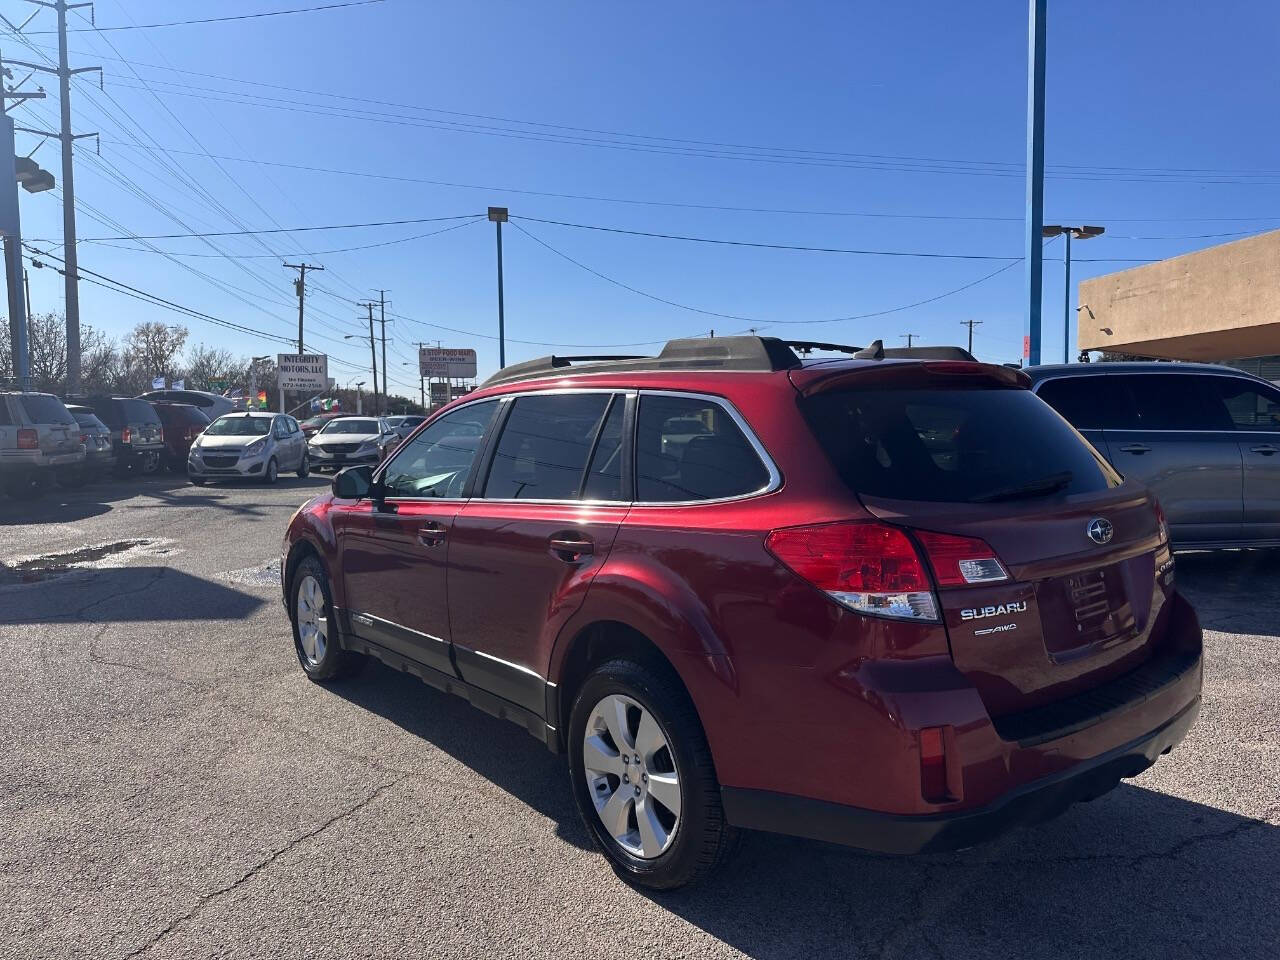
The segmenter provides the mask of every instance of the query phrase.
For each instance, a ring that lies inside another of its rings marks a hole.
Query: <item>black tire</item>
[[[305,452],[304,453],[297,472],[297,476],[302,479],[306,479],[310,473],[310,467],[309,454]]]
[[[717,868],[735,848],[738,832],[725,822],[712,755],[696,710],[678,679],[668,670],[619,658],[600,665],[585,680],[575,700],[569,724],[568,746],[571,789],[587,830],[621,878],[635,885],[656,890],[674,889],[703,879]],[[608,833],[592,801],[584,764],[584,740],[590,715],[597,704],[611,694],[620,694],[635,701],[656,719],[665,736],[680,786],[680,817],[669,847],[653,859],[644,859],[628,851]]]
[[[330,585],[324,565],[312,555],[299,563],[295,571],[290,585],[289,610],[295,649],[299,662],[309,679],[320,683],[337,680],[354,675],[364,668],[366,659],[363,655],[342,649],[338,640],[337,621],[334,616]],[[316,579],[323,597],[323,613],[329,628],[323,655],[313,660],[304,648],[299,623],[299,591],[307,576]]]
[[[268,462],[264,471],[262,479],[263,483],[267,485],[274,485],[278,477],[278,465],[276,460],[273,456]]]
[[[15,500],[34,500],[43,496],[45,487],[38,472],[33,472],[27,473],[21,473],[5,478],[3,485],[4,491]]]

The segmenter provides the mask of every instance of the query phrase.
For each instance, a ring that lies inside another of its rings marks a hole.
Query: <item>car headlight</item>
[[[253,442],[244,448],[244,455],[249,456],[254,456],[262,452],[266,444],[266,438],[264,437]]]

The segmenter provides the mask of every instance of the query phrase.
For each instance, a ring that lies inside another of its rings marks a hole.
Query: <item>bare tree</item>
[[[212,390],[211,381],[226,381],[230,384],[237,384],[244,379],[248,365],[245,359],[235,357],[228,349],[208,346],[202,343],[194,346],[187,351],[185,359],[185,382],[189,389]]]
[[[188,336],[187,328],[180,325],[169,325],[157,322],[144,322],[135,326],[126,339],[122,350],[121,379],[116,388],[135,394],[150,389],[153,378],[162,376],[167,380],[173,379],[177,372],[177,359]]]
[[[61,394],[65,389],[67,368],[65,322],[63,314],[50,312],[30,316],[28,322],[28,353],[32,390]],[[113,388],[119,365],[114,343],[102,332],[82,323],[81,339],[84,368],[83,385],[86,392],[106,392]],[[10,332],[7,323],[0,326],[0,377],[13,376]]]

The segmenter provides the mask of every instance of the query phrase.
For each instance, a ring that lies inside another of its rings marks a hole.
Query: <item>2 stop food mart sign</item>
[[[327,355],[306,354],[298,355],[288,355],[282,354],[277,356],[277,374],[279,387],[284,390],[322,392],[328,388]]]

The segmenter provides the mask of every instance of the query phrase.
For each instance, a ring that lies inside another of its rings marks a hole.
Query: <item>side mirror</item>
[[[334,497],[341,499],[360,499],[369,495],[372,485],[372,467],[365,465],[345,468],[335,475],[331,483],[331,489]]]

